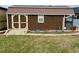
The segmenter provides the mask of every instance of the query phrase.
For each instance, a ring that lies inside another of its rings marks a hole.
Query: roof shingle
[[[22,14],[35,15],[73,15],[74,14],[74,10],[71,8],[67,6],[40,6],[36,5],[38,6],[32,5],[15,5],[11,7],[10,6],[7,12],[9,14]]]

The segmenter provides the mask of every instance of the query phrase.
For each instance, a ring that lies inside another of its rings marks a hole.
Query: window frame
[[[44,15],[38,15],[38,23],[44,23],[45,22],[44,17]],[[40,19],[40,18],[43,18],[41,22]]]

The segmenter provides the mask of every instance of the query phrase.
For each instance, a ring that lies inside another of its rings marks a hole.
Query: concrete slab
[[[72,35],[79,35],[79,32],[75,33],[71,33],[59,34],[48,34],[36,33],[27,33],[26,30],[9,30],[8,32],[3,35],[26,35],[39,36],[59,36]]]

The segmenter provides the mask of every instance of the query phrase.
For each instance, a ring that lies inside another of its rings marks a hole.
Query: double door
[[[26,28],[27,22],[26,23],[27,19],[24,15],[15,15],[13,18],[13,23],[12,21],[13,27],[11,28],[17,29],[15,28],[19,29]]]

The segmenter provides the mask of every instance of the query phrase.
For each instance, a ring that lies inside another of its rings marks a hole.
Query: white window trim
[[[38,15],[38,23],[44,23],[44,15]],[[39,18],[40,18],[43,17],[43,21],[40,21]]]

